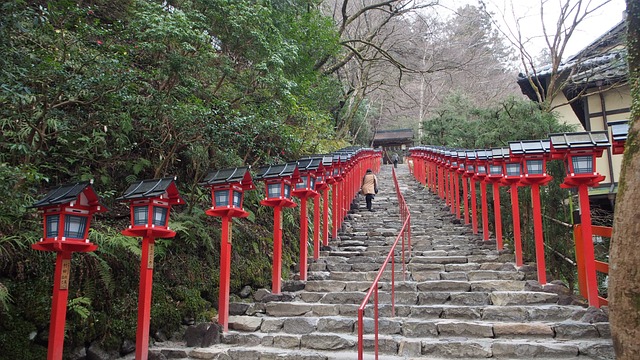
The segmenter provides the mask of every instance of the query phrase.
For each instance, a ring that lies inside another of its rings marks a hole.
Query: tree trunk
[[[632,95],[632,113],[630,121],[629,136],[625,146],[625,151],[615,212],[613,237],[611,242],[610,257],[610,285],[609,289],[611,330],[617,359],[622,360],[640,359],[640,265],[640,247],[638,243],[640,236],[640,225],[638,207],[640,203],[640,157],[638,136],[640,131],[640,3],[636,0],[626,0],[627,5],[629,81]]]

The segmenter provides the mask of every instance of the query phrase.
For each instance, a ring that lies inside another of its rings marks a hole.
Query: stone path
[[[515,268],[512,251],[495,251],[495,241],[484,242],[453,217],[440,199],[426,190],[413,179],[403,164],[397,170],[400,186],[412,213],[412,256],[406,267],[406,281],[402,281],[401,264],[396,265],[396,317],[390,317],[390,272],[386,273],[379,291],[381,310],[379,347],[382,359],[424,359],[475,358],[525,359],[538,358],[561,359],[614,359],[606,313],[571,303],[576,303],[563,286],[551,284],[543,288],[535,280],[535,267]],[[309,280],[305,282],[293,280],[285,282],[282,294],[275,295],[264,289],[254,292],[251,302],[231,304],[230,331],[221,337],[222,343],[205,347],[185,347],[185,341],[157,343],[150,349],[150,359],[279,359],[294,360],[357,359],[357,309],[401,227],[390,167],[386,165],[378,176],[381,190],[374,202],[375,213],[366,211],[363,199],[346,221],[338,239],[330,242],[331,250],[322,252],[321,258],[309,265]],[[365,322],[365,359],[373,359],[372,309],[368,307]],[[206,342],[208,324],[199,326]]]

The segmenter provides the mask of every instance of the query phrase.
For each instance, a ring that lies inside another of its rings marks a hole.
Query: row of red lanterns
[[[319,197],[324,199],[324,229],[323,244],[328,246],[328,189],[332,187],[333,208],[332,235],[335,238],[349,207],[359,188],[359,180],[368,168],[379,172],[381,152],[370,148],[346,148],[329,155],[310,156],[297,162],[262,167],[257,170],[256,180],[265,181],[265,197],[260,204],[274,208],[273,293],[279,293],[281,285],[282,225],[281,211],[283,207],[295,207],[296,203],[291,199],[292,195],[301,199],[300,280],[306,280],[307,240],[306,199],[314,198],[314,258],[319,257]],[[44,198],[34,204],[43,214],[44,236],[32,247],[37,250],[57,252],[49,341],[48,359],[61,359],[64,340],[64,329],[70,272],[70,261],[72,252],[90,252],[97,249],[97,245],[89,241],[88,234],[93,214],[108,210],[101,203],[90,182],[78,182],[57,187],[46,194]],[[142,237],[142,255],[140,271],[138,326],[136,341],[136,359],[146,359],[148,355],[148,342],[154,257],[154,243],[156,238],[170,238],[176,235],[168,226],[171,206],[185,203],[179,194],[174,177],[142,181],[132,184],[118,200],[129,203],[131,225],[121,233],[128,236]],[[229,298],[232,218],[249,216],[243,207],[244,191],[256,189],[248,167],[211,171],[201,184],[211,189],[212,207],[205,212],[209,215],[222,217],[222,230],[220,276],[219,323],[227,330]]]
[[[499,186],[509,186],[511,195],[516,263],[518,267],[523,266],[517,186],[530,186],[532,199],[536,258],[538,281],[542,284],[546,284],[546,275],[539,187],[553,180],[546,172],[547,160],[560,160],[564,162],[566,174],[562,186],[566,188],[577,187],[580,199],[581,221],[583,228],[583,244],[586,258],[594,259],[588,188],[595,186],[605,178],[595,170],[596,160],[610,144],[607,132],[603,131],[550,134],[548,139],[509,142],[509,148],[497,148],[486,150],[461,150],[435,146],[423,146],[411,148],[410,155],[413,165],[414,176],[451,205],[451,211],[460,219],[459,177],[462,176],[465,224],[469,224],[469,212],[467,202],[467,178],[470,183],[471,198],[472,228],[474,233],[478,234],[475,186],[477,180],[481,185],[481,204],[483,223],[483,240],[489,240],[486,184],[493,184],[496,241],[498,250],[503,249],[499,195]],[[595,272],[595,263],[587,264],[586,270],[590,305],[597,305],[597,290]]]

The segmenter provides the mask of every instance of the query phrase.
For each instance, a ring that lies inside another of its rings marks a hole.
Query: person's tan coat
[[[375,194],[375,190],[377,187],[377,180],[376,176],[372,173],[368,173],[370,174],[366,174],[363,178],[361,189],[362,194],[366,195],[369,194]]]

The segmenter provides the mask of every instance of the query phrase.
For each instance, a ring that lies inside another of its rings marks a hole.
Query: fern
[[[94,252],[90,252],[90,256],[97,262],[98,266],[98,273],[102,282],[110,296],[113,296],[115,289],[115,282],[112,275],[112,270],[108,263]]]
[[[8,314],[8,304],[13,301],[6,286],[4,286],[1,282],[0,285],[0,311],[7,312]]]
[[[87,319],[91,313],[89,308],[91,305],[91,299],[86,297],[76,297],[78,298],[71,299],[68,303],[67,307],[69,312],[77,315],[83,320]]]

